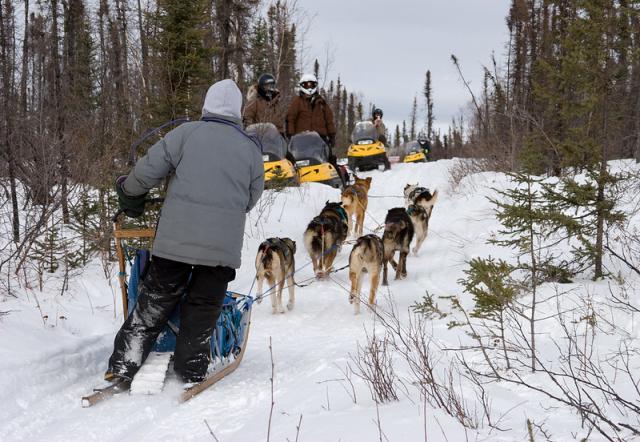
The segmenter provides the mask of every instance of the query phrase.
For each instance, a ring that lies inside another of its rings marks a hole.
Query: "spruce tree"
[[[466,277],[458,281],[463,287],[465,292],[471,294],[475,302],[475,306],[470,316],[494,322],[497,324],[498,330],[497,336],[500,340],[507,368],[510,368],[510,360],[508,356],[505,333],[506,315],[507,311],[511,306],[518,292],[515,285],[511,281],[511,275],[515,268],[505,261],[488,257],[487,259],[475,258],[469,261],[469,268],[464,271]]]
[[[418,97],[414,96],[410,117],[410,122],[409,139],[413,140],[416,139],[417,116],[417,109],[418,107],[417,102],[417,98]]]
[[[548,220],[547,202],[543,199],[542,184],[542,179],[521,172],[509,174],[512,180],[513,187],[503,191],[498,191],[499,198],[490,200],[496,207],[496,216],[503,226],[499,231],[499,238],[489,242],[514,249],[518,262],[517,268],[523,271],[524,278],[519,285],[527,288],[531,294],[531,302],[529,306],[529,314],[522,313],[529,323],[531,351],[531,370],[536,371],[536,334],[535,330],[536,320],[537,297],[540,284],[544,282],[544,272],[553,267],[553,258],[549,252],[549,246],[544,243],[547,233],[546,227]],[[556,272],[547,271],[548,275]]]
[[[433,126],[435,118],[433,111],[434,111],[432,83],[431,80],[431,71],[427,69],[425,80],[425,84],[423,92],[425,98],[426,108],[426,126],[428,140],[432,140],[433,132]]]
[[[156,37],[152,42],[155,56],[156,72],[160,77],[161,86],[158,90],[154,101],[155,105],[153,111],[156,123],[160,124],[169,120],[185,117],[196,118],[200,115],[204,94],[212,79],[210,64],[211,51],[204,44],[207,4],[204,0],[159,0],[155,17],[157,25]]]

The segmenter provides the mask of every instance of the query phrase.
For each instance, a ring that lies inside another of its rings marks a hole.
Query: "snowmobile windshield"
[[[415,141],[410,141],[406,143],[404,149],[407,154],[413,154],[417,153],[422,152],[422,148],[418,142],[418,141],[413,140]]]
[[[372,144],[377,141],[378,137],[376,128],[372,122],[368,121],[363,121],[357,123],[352,133],[352,143],[357,144]]]
[[[301,166],[315,165],[327,162],[329,157],[329,150],[328,146],[318,133],[311,131],[307,131],[295,135],[290,139],[289,148],[289,152],[292,154],[296,161],[296,165]]]
[[[287,150],[286,142],[276,128],[272,123],[259,123],[248,126],[246,129],[247,133],[259,139],[262,145],[263,151],[263,157],[264,161],[277,161],[285,158]]]

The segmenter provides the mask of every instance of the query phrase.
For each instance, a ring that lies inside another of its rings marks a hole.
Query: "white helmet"
[[[309,96],[313,95],[317,92],[317,88],[318,82],[316,76],[313,74],[307,74],[302,75],[299,83],[300,91]]]

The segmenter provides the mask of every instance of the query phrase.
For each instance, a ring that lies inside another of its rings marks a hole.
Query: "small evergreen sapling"
[[[538,288],[541,283],[541,269],[545,268],[550,265],[554,258],[549,251],[550,245],[543,243],[547,233],[545,225],[548,215],[548,209],[541,193],[542,179],[523,172],[509,174],[516,186],[503,191],[497,191],[501,198],[491,200],[496,207],[496,216],[502,225],[498,238],[489,242],[514,249],[518,259],[518,269],[524,271],[524,280],[519,284],[529,289],[532,296],[529,316],[524,315],[529,322],[531,349],[531,368],[534,372],[536,368],[535,359],[535,318]]]
[[[504,260],[489,258],[475,258],[469,261],[469,269],[465,270],[466,278],[458,280],[465,292],[471,294],[475,302],[475,307],[469,316],[497,323],[499,337],[501,341],[507,368],[511,368],[506,346],[505,331],[506,314],[518,292],[517,286],[511,281],[511,275],[515,268]]]

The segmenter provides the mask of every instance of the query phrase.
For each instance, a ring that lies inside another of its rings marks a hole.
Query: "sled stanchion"
[[[119,223],[116,221],[114,225],[115,247],[118,260],[119,272],[118,276],[121,292],[124,320],[128,319],[128,299],[127,295],[126,272],[126,266],[125,261],[124,250],[122,246],[121,238],[118,237],[117,234],[119,230]]]

